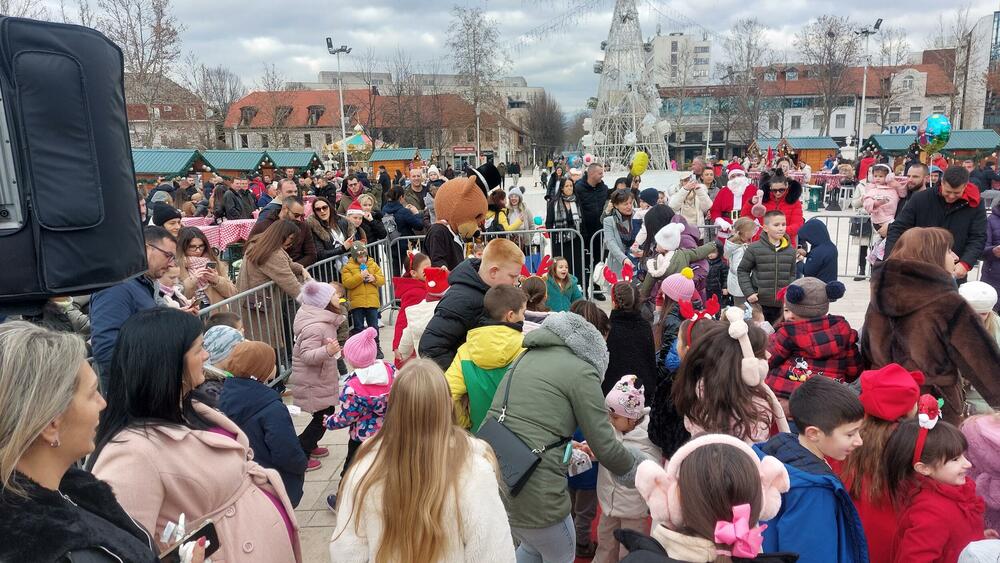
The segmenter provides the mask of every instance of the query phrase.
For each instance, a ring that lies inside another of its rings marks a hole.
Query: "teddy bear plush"
[[[473,240],[479,233],[488,209],[486,194],[489,190],[499,185],[501,180],[499,172],[490,162],[472,170],[471,176],[457,177],[442,184],[438,190],[434,200],[437,221],[428,228],[424,242],[424,249],[434,267],[445,267],[452,271],[465,258],[464,243]]]

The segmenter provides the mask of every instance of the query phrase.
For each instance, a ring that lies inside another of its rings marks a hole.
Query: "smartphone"
[[[201,526],[190,533],[180,541],[172,545],[159,555],[159,559],[160,563],[180,563],[180,549],[183,544],[198,540],[202,537],[206,538],[210,544],[207,548],[205,554],[207,558],[218,550],[220,545],[216,529],[214,523],[211,519],[206,519]]]
[[[217,269],[217,263],[215,262],[209,262],[206,264],[206,268],[212,270]]]

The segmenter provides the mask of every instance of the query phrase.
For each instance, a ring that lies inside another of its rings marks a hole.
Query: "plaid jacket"
[[[818,318],[780,324],[770,339],[768,349],[771,354],[769,361],[770,369],[765,381],[778,397],[788,398],[799,385],[811,376],[822,375],[843,381],[853,382],[862,372],[861,358],[858,346],[858,334],[842,316],[827,315]]]

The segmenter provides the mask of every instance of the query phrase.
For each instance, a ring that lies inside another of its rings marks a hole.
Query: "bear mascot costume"
[[[500,174],[493,164],[487,163],[476,169],[470,169],[471,175],[449,180],[440,186],[434,198],[437,221],[428,228],[424,241],[424,249],[434,267],[446,267],[449,271],[454,270],[465,257],[465,243],[477,236],[484,221],[488,208],[486,195],[487,191],[499,185],[501,180]]]

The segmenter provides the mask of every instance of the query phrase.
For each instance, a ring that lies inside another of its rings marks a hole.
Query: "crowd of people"
[[[0,523],[0,561],[156,561],[179,540],[211,519],[215,540],[186,547],[188,561],[303,561],[295,507],[303,500],[305,473],[319,469],[332,451],[320,444],[327,430],[348,429],[339,485],[326,493],[337,520],[329,545],[330,561],[626,561],[950,562],[1000,557],[1000,498],[992,489],[1000,431],[1000,349],[994,221],[967,166],[952,164],[932,179],[929,166],[911,162],[901,180],[888,163],[868,162],[854,192],[868,232],[871,297],[862,327],[829,310],[846,292],[838,277],[837,245],[820,219],[806,219],[792,161],[782,158],[751,181],[752,161],[715,167],[698,158],[676,186],[644,188],[642,176],[619,177],[609,189],[600,163],[573,170],[556,161],[546,176],[545,215],[533,214],[512,164],[490,181],[487,172],[413,168],[405,173],[286,173],[282,178],[166,182],[139,196],[148,267],[142,275],[96,293],[86,303],[54,297],[39,315],[0,323]],[[227,262],[200,228],[181,225],[188,214],[256,221],[240,261]],[[486,241],[467,236],[450,203],[436,196],[447,182],[463,182],[486,197],[486,209],[474,222]],[[390,333],[381,333],[382,288],[391,283],[399,311]],[[533,264],[533,226],[551,230],[551,255]],[[269,282],[276,290],[229,306],[226,298]],[[605,255],[591,257],[585,241],[603,232]],[[381,264],[368,245],[384,239],[394,242]],[[275,385],[283,354],[291,359],[288,380]],[[297,431],[289,406],[306,413],[307,425]],[[839,165],[847,186],[854,186],[853,165]],[[981,261],[983,281],[965,279]]]

